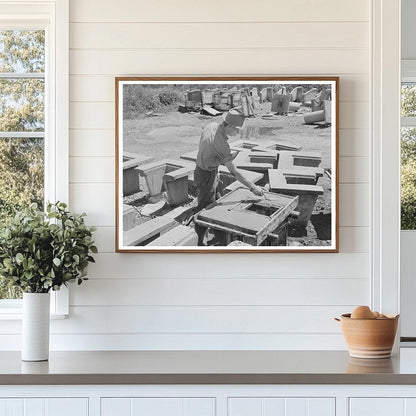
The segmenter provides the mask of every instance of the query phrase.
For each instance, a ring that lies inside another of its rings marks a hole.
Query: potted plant
[[[22,354],[22,359],[26,361],[40,361],[48,359],[49,349],[49,324],[50,290],[59,290],[61,286],[76,281],[79,285],[85,280],[89,262],[95,262],[91,254],[98,252],[92,237],[94,229],[85,225],[84,220],[85,214],[71,214],[64,203],[58,202],[54,204],[48,203],[45,212],[39,210],[35,203],[18,212],[0,226],[0,276],[5,279],[10,286],[17,286],[23,291]]]

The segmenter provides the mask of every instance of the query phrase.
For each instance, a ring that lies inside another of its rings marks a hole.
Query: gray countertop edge
[[[0,385],[126,385],[135,385],[144,384],[148,385],[195,384],[291,384],[344,384],[401,385],[416,385],[416,374],[301,374],[295,374],[30,374],[0,375]]]

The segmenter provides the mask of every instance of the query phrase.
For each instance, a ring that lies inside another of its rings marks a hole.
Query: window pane
[[[416,229],[416,128],[403,127],[401,131],[401,230],[412,230]]]
[[[45,84],[43,75],[45,71],[45,31],[0,31],[0,74],[13,74],[14,79],[7,75],[0,78],[0,133],[11,132],[44,132],[44,116]],[[44,138],[0,138],[0,225],[16,211],[32,202],[36,202],[43,207],[44,193]],[[0,278],[0,299],[15,299],[21,298],[22,294],[18,288],[8,287],[4,280]],[[39,73],[40,77],[29,75],[32,73]]]
[[[45,30],[36,31],[24,30],[26,31],[8,30],[0,30],[0,72],[7,73],[11,72],[24,73],[41,73],[45,72]]]
[[[32,202],[38,203],[40,207],[43,206],[44,192],[44,140],[41,138],[0,138],[0,224],[4,222],[8,217],[12,216],[15,211]],[[0,299],[12,299],[21,298],[21,291],[16,288],[9,288],[4,281],[0,278]]]
[[[0,132],[15,131],[44,131],[44,80],[38,79],[0,79]]]
[[[402,117],[412,117],[416,116],[416,83],[403,83],[401,90],[401,113]]]

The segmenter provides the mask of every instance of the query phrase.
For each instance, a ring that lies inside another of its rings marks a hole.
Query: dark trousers
[[[201,169],[200,167],[196,166],[194,173],[194,178],[195,184],[197,188],[197,196],[198,200],[197,211],[199,211],[207,206],[211,203],[215,201],[216,192],[217,184],[217,180],[218,170],[209,171]]]
[[[195,184],[197,188],[197,200],[198,198],[197,212],[198,212],[210,204],[215,201],[217,184],[217,180],[218,170],[208,171],[196,166],[194,173],[194,178]],[[207,228],[199,226],[195,223],[195,230],[198,236],[198,245],[202,247],[206,229]]]

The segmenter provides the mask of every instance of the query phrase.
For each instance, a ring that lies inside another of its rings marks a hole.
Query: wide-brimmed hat
[[[244,123],[245,117],[242,111],[241,107],[236,107],[231,109],[226,113],[223,116],[224,121],[229,125],[238,129],[242,129],[242,127]]]

